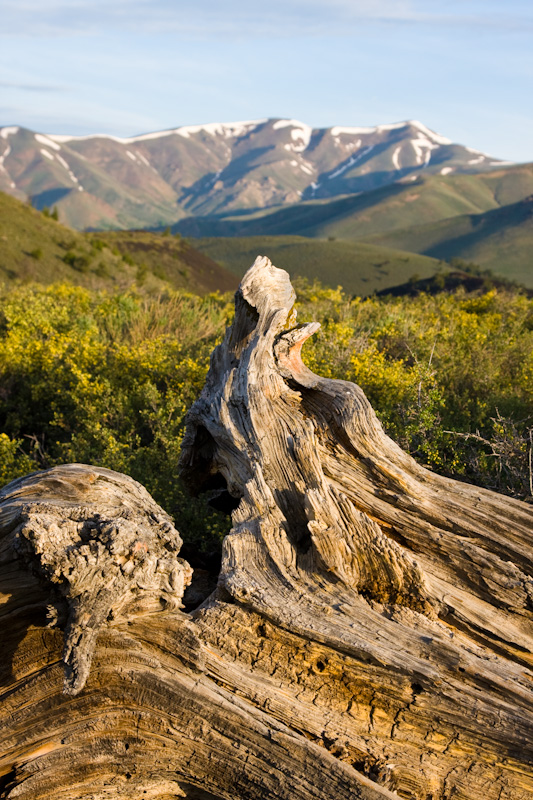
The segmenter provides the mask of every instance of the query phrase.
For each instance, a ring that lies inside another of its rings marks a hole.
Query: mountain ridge
[[[62,221],[76,228],[131,228],[173,224],[188,216],[201,216],[284,205],[312,199],[328,199],[347,194],[357,194],[405,180],[416,180],[420,174],[459,174],[491,170],[505,163],[471,148],[455,143],[416,120],[365,127],[335,126],[317,129],[297,120],[274,118],[240,122],[191,125],[129,137],[119,137],[103,134],[76,136],[38,133],[18,126],[0,127],[0,189],[24,200],[30,198],[36,207],[57,206]]]

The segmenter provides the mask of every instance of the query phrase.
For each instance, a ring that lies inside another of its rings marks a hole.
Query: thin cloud
[[[52,86],[37,84],[31,84],[10,82],[0,81],[0,88],[9,89],[20,91],[37,92],[61,92],[68,91],[67,87],[57,86]]]
[[[34,0],[6,0],[3,9],[3,33],[38,36],[52,36],[74,34],[103,34],[115,31],[149,34],[170,33],[208,38],[214,36],[244,37],[278,37],[326,34],[332,35],[357,32],[363,24],[378,23],[488,28],[497,31],[532,30],[533,20],[530,8],[516,0],[504,8],[489,0],[483,6],[476,0],[463,0],[461,4],[453,1],[435,3],[431,12],[427,11],[428,2],[419,0],[271,0],[267,7],[248,0],[229,0],[221,6],[220,0],[183,0],[178,4],[173,0],[116,0],[111,4],[106,0],[47,0],[41,3]]]

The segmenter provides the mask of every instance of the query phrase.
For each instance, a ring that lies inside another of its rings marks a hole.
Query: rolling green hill
[[[339,285],[352,294],[365,295],[403,283],[416,275],[421,278],[429,277],[440,271],[444,266],[438,261],[428,257],[364,243],[338,240],[330,241],[294,236],[255,236],[251,237],[207,238],[194,241],[195,247],[241,278],[258,254],[265,255],[278,267],[285,269],[293,276],[301,276],[311,280],[317,279],[323,283],[335,287]]]
[[[0,282],[23,281],[36,281],[46,284],[63,280],[91,288],[123,289],[134,286],[148,293],[160,291],[170,286],[200,293],[217,290],[224,291],[236,288],[237,281],[233,275],[179,238],[143,231],[92,233],[83,234],[66,227],[52,218],[8,195],[0,193]]]
[[[533,196],[523,200],[480,214],[462,215],[435,223],[415,226],[369,237],[367,241],[375,245],[400,248],[449,261],[454,258],[472,261],[483,267],[533,288],[533,270],[531,260],[533,245]]]

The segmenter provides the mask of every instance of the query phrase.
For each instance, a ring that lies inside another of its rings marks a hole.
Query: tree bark
[[[523,800],[533,797],[532,546],[533,509],[526,504],[426,471],[387,437],[359,386],[321,378],[304,367],[299,351],[319,325],[295,325],[295,296],[287,274],[259,257],[237,291],[235,321],[213,355],[204,391],[189,413],[181,460],[182,475],[194,492],[209,490],[233,510],[233,528],[225,540],[217,591],[189,615],[178,607],[192,571],[178,556],[181,541],[169,518],[134,480],[96,467],[69,465],[17,480],[0,491],[0,614],[4,635],[0,719],[0,797],[26,800],[185,797],[195,800],[308,799]]]

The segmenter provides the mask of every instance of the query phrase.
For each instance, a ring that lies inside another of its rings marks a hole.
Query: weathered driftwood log
[[[182,455],[182,474],[194,490],[216,492],[233,510],[233,529],[225,541],[218,590],[190,615],[178,608],[191,569],[177,556],[181,539],[164,513],[132,480],[98,468],[70,465],[16,481],[0,492],[1,618],[4,642],[0,715],[0,797],[24,799],[74,798],[319,799],[525,800],[533,797],[532,546],[533,510],[525,504],[429,473],[401,451],[384,433],[361,389],[351,383],[321,379],[302,365],[300,349],[317,325],[296,326],[292,309],[295,298],[287,274],[260,258],[246,275],[236,296],[236,320],[213,355],[204,393],[190,411]]]

